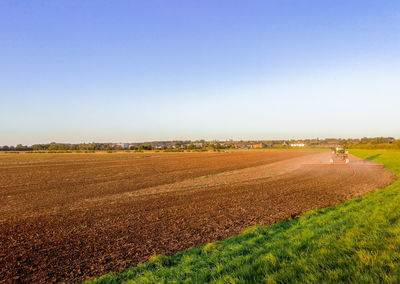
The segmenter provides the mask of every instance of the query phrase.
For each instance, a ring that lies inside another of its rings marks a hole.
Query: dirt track
[[[376,188],[384,187],[394,180],[394,175],[383,169],[353,166],[302,166],[302,163],[326,159],[327,153],[291,151],[240,151],[232,153],[166,154],[139,155],[73,154],[32,157],[0,158],[0,282],[27,281],[41,282],[79,280],[113,271],[118,271],[146,260],[152,255],[158,253],[170,253],[229,237],[254,224],[272,224],[289,216],[296,216],[308,210],[333,205],[348,198],[364,194]]]

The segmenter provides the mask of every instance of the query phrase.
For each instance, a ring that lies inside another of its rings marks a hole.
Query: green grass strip
[[[271,226],[255,226],[234,237],[197,248],[187,250],[170,256],[158,255],[146,263],[117,274],[111,273],[94,280],[95,283],[225,283],[381,283],[400,283],[400,182],[396,182],[385,189],[376,191],[359,198],[353,199],[334,207],[310,211],[296,220],[283,221]],[[384,166],[400,175],[400,152],[385,150],[353,150],[351,153],[368,160],[385,164]]]

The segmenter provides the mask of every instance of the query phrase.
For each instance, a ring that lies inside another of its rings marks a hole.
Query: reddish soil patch
[[[243,151],[245,152],[160,155],[119,157],[110,159],[94,156],[93,160],[58,160],[53,158],[45,161],[19,159],[18,164],[8,161],[0,163],[0,214],[0,282],[16,282],[20,281],[49,282],[81,280],[113,271],[119,271],[146,260],[153,254],[174,252],[232,236],[253,224],[272,224],[289,216],[296,216],[310,209],[331,206],[348,198],[361,195],[376,188],[384,187],[394,180],[394,175],[382,168],[349,166],[300,166],[303,161],[312,161],[324,157],[325,153],[290,151]],[[208,181],[200,184],[201,178]]]

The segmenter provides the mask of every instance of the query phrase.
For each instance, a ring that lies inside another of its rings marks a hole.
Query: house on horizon
[[[262,148],[267,147],[267,145],[261,142],[261,143],[256,144],[252,145],[252,148]]]
[[[303,147],[306,145],[303,143],[293,143],[289,145],[292,147]]]
[[[118,148],[119,147],[123,149],[128,149],[129,148],[129,144],[127,143],[118,143],[113,145],[115,146],[113,147]]]

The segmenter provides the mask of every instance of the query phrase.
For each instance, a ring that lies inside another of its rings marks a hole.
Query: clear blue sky
[[[14,1],[2,0],[0,4],[0,145],[21,143],[28,144],[49,142],[132,141],[187,139],[252,139],[324,137],[400,136],[400,1],[305,0],[195,1],[186,0],[97,1]]]

